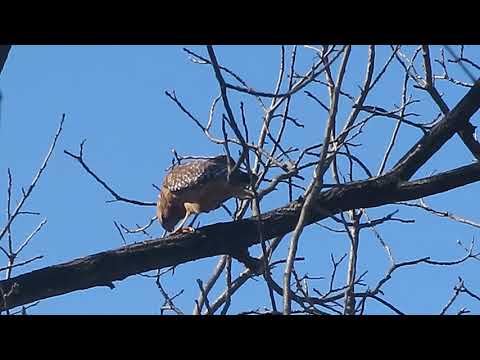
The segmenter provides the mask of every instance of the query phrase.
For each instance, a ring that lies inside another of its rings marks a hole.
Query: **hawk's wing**
[[[205,184],[209,181],[217,179],[226,179],[228,173],[227,158],[224,154],[211,159],[194,160],[184,164],[173,167],[165,178],[163,185],[165,187],[174,194],[178,194],[184,191],[192,189]],[[230,159],[232,168],[235,164],[234,161]]]

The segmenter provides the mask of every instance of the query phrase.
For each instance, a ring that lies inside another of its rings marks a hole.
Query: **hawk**
[[[181,229],[189,217],[192,214],[206,213],[220,207],[222,203],[233,197],[241,199],[252,198],[253,193],[246,188],[250,183],[249,175],[237,168],[228,179],[228,160],[232,170],[236,162],[224,155],[212,158],[199,160],[194,160],[184,164],[174,166],[165,176],[157,202],[157,216],[160,223],[167,231],[171,232],[177,223],[182,220],[174,233],[184,230],[194,231],[190,228]]]

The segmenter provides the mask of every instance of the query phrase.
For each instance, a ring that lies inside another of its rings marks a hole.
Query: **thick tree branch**
[[[130,276],[144,272],[172,266],[203,258],[225,254],[234,254],[239,250],[259,243],[257,216],[241,220],[211,225],[200,228],[193,234],[184,234],[157,239],[112,250],[77,259],[70,262],[44,268],[0,282],[0,292],[11,295],[5,298],[6,305],[0,302],[0,310],[9,309],[43,299],[97,286],[107,286],[114,289],[112,282],[122,280]],[[307,226],[333,214],[350,209],[375,207],[390,203],[416,199],[439,193],[472,183],[480,180],[480,162],[431,177],[401,184],[393,183],[385,176],[341,185],[319,194],[305,222]],[[263,238],[267,240],[292,231],[297,224],[303,201],[297,200],[262,215]]]
[[[422,87],[418,80],[419,88],[426,90],[438,106],[444,115],[447,115],[450,110],[448,106],[434,85],[433,79],[433,75],[430,58],[430,54],[428,45],[423,45],[422,48],[424,60],[425,76],[425,83]],[[475,139],[474,135],[475,127],[468,122],[465,127],[458,131],[458,133],[464,143],[476,159],[480,161],[480,143]]]
[[[455,107],[410,149],[398,162],[393,170],[395,174],[405,180],[410,179],[415,173],[419,169],[458,131],[464,128],[467,124],[470,118],[480,107],[480,80],[477,80],[474,85]]]

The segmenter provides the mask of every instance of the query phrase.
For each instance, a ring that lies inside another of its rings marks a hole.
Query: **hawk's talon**
[[[193,233],[197,230],[192,227],[182,227],[172,232],[170,235],[186,234]]]

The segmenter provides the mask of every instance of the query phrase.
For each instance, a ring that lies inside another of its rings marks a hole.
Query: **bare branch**
[[[10,270],[14,268],[26,265],[36,260],[42,259],[44,257],[42,256],[36,256],[32,258],[31,259],[20,262],[19,262],[15,264],[0,268],[0,271]]]
[[[184,313],[174,304],[173,300],[184,292],[182,289],[178,294],[172,297],[171,298],[162,286],[160,280],[160,271],[158,271],[157,274],[156,284],[165,300],[165,302],[161,309],[161,313],[162,315],[164,310],[170,310],[174,312],[178,315],[183,315]]]
[[[15,252],[15,255],[18,255],[28,244],[31,240],[41,229],[46,223],[48,219],[44,219],[37,227],[25,240]]]
[[[64,149],[64,153],[76,160],[77,160],[84,169],[114,197],[115,201],[119,201],[141,206],[154,206],[157,204],[153,202],[144,202],[136,200],[126,198],[121,196],[117,193],[109,186],[108,186],[106,182],[101,179],[88,167],[83,158],[83,152],[84,144],[86,140],[84,140],[80,145],[80,150],[79,155],[75,155],[68,151]]]
[[[226,265],[228,256],[226,255],[220,258],[213,273],[211,277],[208,281],[205,287],[203,287],[198,299],[196,301],[196,305],[194,309],[193,315],[197,315],[201,314],[202,308],[205,303],[206,297],[210,291],[224,269]]]
[[[460,223],[466,224],[477,228],[480,228],[480,223],[477,223],[467,219],[465,219],[447,211],[442,211],[436,210],[430,207],[425,203],[423,199],[421,199],[419,203],[404,202],[398,203],[401,205],[420,208],[440,217],[445,217]]]
[[[12,223],[18,215],[26,201],[28,199],[48,164],[48,162],[55,148],[58,139],[63,128],[63,124],[65,119],[65,114],[63,114],[58,128],[51,145],[44,160],[34,178],[32,182],[24,193],[16,208],[15,209],[0,232],[0,240],[1,240],[10,227]]]
[[[454,287],[454,292],[452,296],[447,303],[443,308],[440,313],[440,315],[445,315],[446,312],[450,307],[459,295],[464,284],[463,280],[460,278],[459,277],[459,281]]]
[[[306,192],[305,196],[305,200],[302,206],[298,222],[293,232],[284,274],[283,288],[284,298],[283,314],[287,315],[291,312],[290,289],[290,280],[293,267],[293,262],[297,251],[298,241],[306,222],[306,219],[311,208],[317,191],[323,185],[323,175],[321,172],[324,166],[332,130],[337,111],[339,91],[340,90],[346,67],[349,57],[351,47],[346,46],[343,61],[340,68],[331,108],[328,122],[325,131],[325,135],[321,155],[315,170],[314,178]]]

